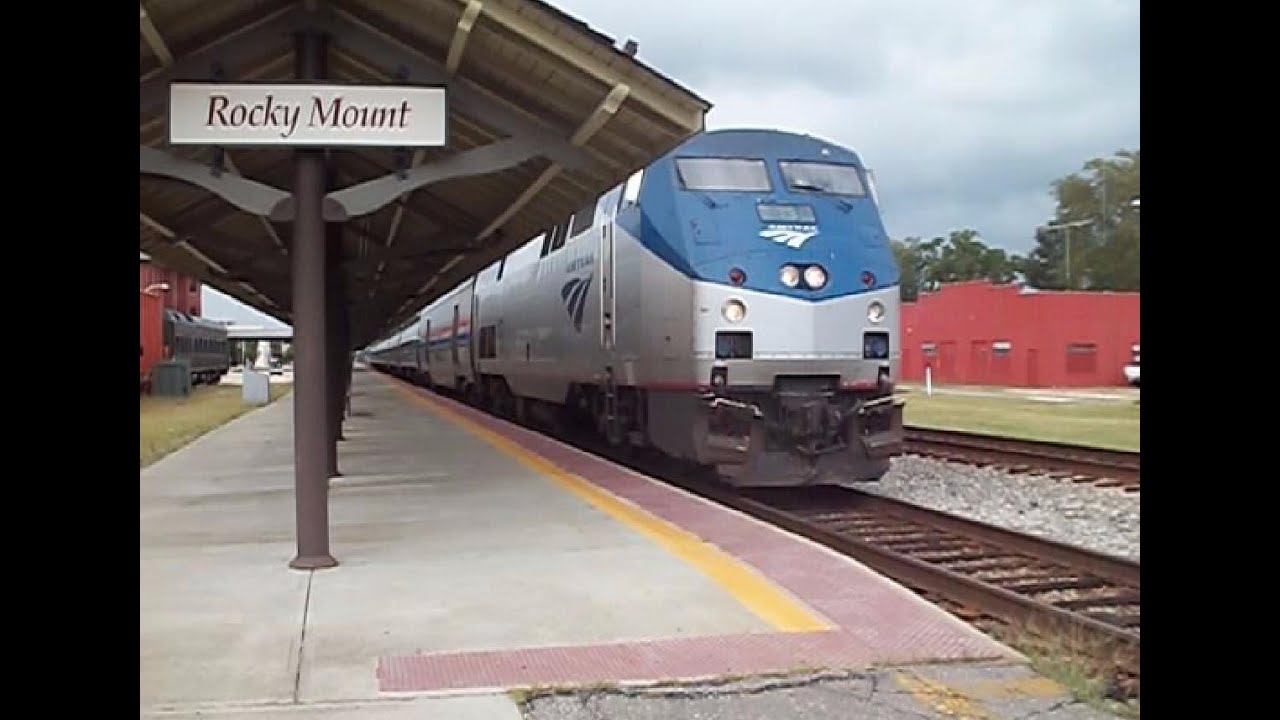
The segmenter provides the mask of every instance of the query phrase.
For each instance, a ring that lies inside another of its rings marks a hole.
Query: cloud
[[[285,329],[289,327],[276,319],[244,304],[238,300],[219,291],[209,286],[202,286],[201,315],[206,318],[220,320],[231,320],[238,324],[245,325],[259,326],[269,329]]]
[[[638,40],[640,59],[714,103],[708,127],[774,127],[808,133],[854,149],[876,173],[887,227],[893,237],[940,235],[964,227],[976,228],[989,244],[1019,253],[1030,250],[1035,226],[1052,215],[1051,181],[1079,169],[1088,159],[1140,146],[1139,0],[1080,0],[1056,3],[1021,0],[907,0],[897,3],[880,0],[643,0],[551,0],[557,7],[621,43],[629,37]],[[279,323],[250,309],[238,314],[239,303],[206,288],[206,314],[272,326]]]
[[[1072,3],[1027,2],[1023,0],[870,2],[854,0],[798,0],[783,4],[758,0],[648,0],[640,4],[610,0],[559,0],[558,7],[619,41],[636,38],[640,59],[713,102],[707,127],[773,127],[809,133],[856,150],[875,171],[890,234],[932,236],[963,227],[976,227],[992,245],[1023,252],[1031,247],[1034,227],[1052,214],[1051,181],[1076,170],[1089,158],[1139,146],[1139,3],[1135,0],[1082,0]]]

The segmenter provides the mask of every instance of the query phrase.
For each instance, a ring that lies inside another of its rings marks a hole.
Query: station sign
[[[253,83],[241,84],[180,82],[171,84],[168,116],[170,145],[365,147],[416,147],[445,145],[447,110],[444,87]]]

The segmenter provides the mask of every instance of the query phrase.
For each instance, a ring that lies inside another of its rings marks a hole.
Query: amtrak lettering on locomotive
[[[651,447],[671,456],[714,467],[727,482],[737,485],[790,485],[879,479],[903,444],[902,405],[892,394],[899,363],[899,274],[863,164],[853,151],[808,136],[767,130],[732,130],[701,133],[431,304],[409,325],[368,349],[372,364],[433,386],[455,390],[495,411],[529,421],[587,423],[613,444]]]

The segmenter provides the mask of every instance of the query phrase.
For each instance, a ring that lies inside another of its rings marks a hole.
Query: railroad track
[[[1100,487],[1116,487],[1128,492],[1140,492],[1140,453],[983,435],[965,432],[908,426],[906,430],[906,452],[972,464],[991,465],[1021,472],[1038,471],[1056,475],[1067,475],[1078,481],[1087,481]]]
[[[1140,693],[1140,564],[1130,561],[845,488],[829,487],[733,491],[700,483],[678,483],[685,488],[842,552],[950,610],[955,615],[990,632],[993,625],[1005,625],[1067,640],[1109,663],[1112,680],[1111,695],[1121,700]]]

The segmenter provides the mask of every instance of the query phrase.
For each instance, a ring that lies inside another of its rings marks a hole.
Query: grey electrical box
[[[192,389],[189,366],[185,362],[179,361],[164,361],[153,366],[151,376],[151,392],[152,396],[173,397],[184,397],[191,395]]]
[[[242,395],[244,402],[254,405],[266,405],[269,401],[269,378],[268,374],[247,369],[243,374],[243,382]]]

